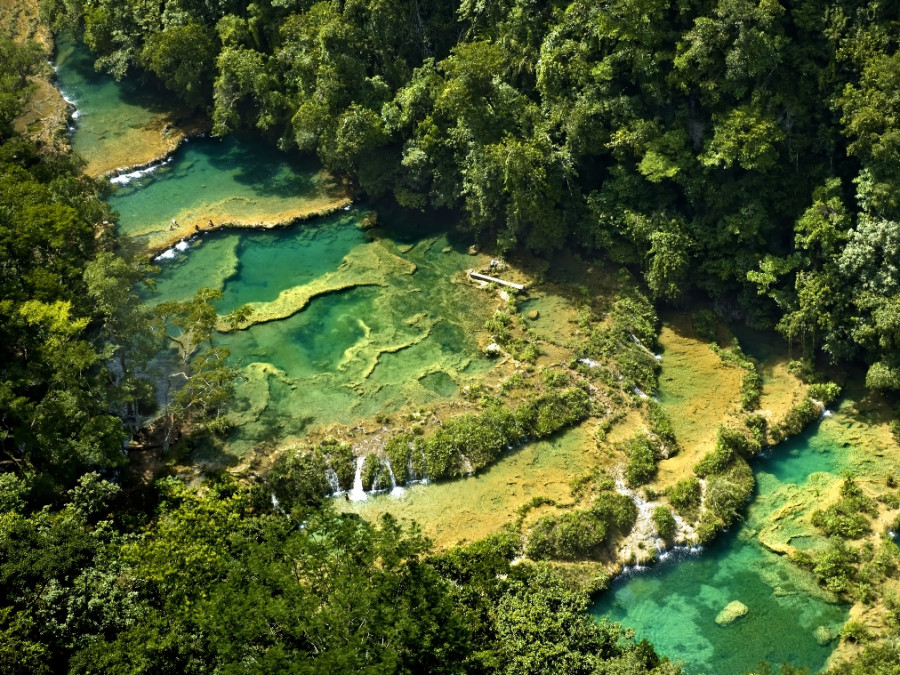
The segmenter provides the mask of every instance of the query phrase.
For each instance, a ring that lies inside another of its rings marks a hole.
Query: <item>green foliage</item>
[[[730,464],[734,456],[734,452],[731,446],[717,442],[716,448],[712,451],[707,453],[694,467],[694,472],[698,477],[702,478],[723,473]]]
[[[825,509],[818,509],[812,514],[811,523],[830,537],[834,536],[846,539],[857,539],[870,532],[870,517],[877,514],[877,508],[873,500],[867,497],[852,478],[846,477],[841,488],[841,500]]]
[[[647,401],[648,408],[647,408],[651,432],[657,436],[664,445],[666,450],[666,456],[671,457],[675,455],[679,449],[677,439],[673,428],[671,422],[666,414],[664,408],[656,401],[651,399]]]
[[[841,390],[840,386],[834,383],[818,383],[810,385],[808,393],[809,397],[819,401],[826,406],[834,402],[840,394]]]
[[[396,482],[401,485],[405,484],[409,478],[409,467],[411,460],[411,447],[413,440],[412,436],[405,434],[400,434],[390,438],[385,444],[384,450],[392,469]]]
[[[677,483],[669,488],[666,493],[670,503],[680,515],[690,517],[695,513],[701,502],[701,485],[697,478],[689,477],[681,480]]]
[[[814,402],[810,396],[806,396],[801,403],[794,407],[787,413],[782,421],[770,427],[772,437],[777,442],[787,437],[799,434],[806,426],[820,417],[821,413],[821,408]]]
[[[676,521],[671,511],[666,506],[659,506],[654,509],[651,517],[658,536],[669,541],[674,534],[676,529]]]
[[[829,542],[827,549],[816,556],[813,571],[820,584],[829,590],[836,593],[850,593],[855,580],[857,571],[855,565],[858,561],[858,553],[840,539],[832,538]]]
[[[574,560],[596,557],[611,534],[628,534],[637,519],[637,509],[633,501],[626,495],[603,491],[589,508],[566,512],[559,516],[553,515],[543,517],[532,527],[528,534],[526,552],[529,557],[535,560],[553,559]]]
[[[362,485],[365,490],[373,490],[383,488],[388,484],[386,468],[375,454],[370,454],[365,457],[361,472]]]
[[[625,470],[626,484],[632,488],[645,484],[651,481],[656,474],[657,469],[656,462],[658,458],[658,444],[644,432],[638,431],[625,444],[624,448],[629,460]]]
[[[742,380],[741,389],[741,405],[744,410],[753,410],[758,407],[762,389],[762,379],[755,363],[745,355],[735,337],[729,349],[721,349],[715,344],[711,345],[713,349],[725,362],[744,369],[746,373]]]
[[[267,476],[267,483],[278,500],[288,510],[298,506],[309,506],[318,504],[330,489],[326,476],[327,464],[323,457],[310,448],[300,447],[286,450],[278,456]]]

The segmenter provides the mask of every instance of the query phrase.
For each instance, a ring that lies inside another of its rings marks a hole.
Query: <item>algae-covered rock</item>
[[[538,310],[532,310],[527,313],[527,318],[533,321],[538,319],[540,316],[540,314]]]
[[[221,332],[227,332],[235,328],[243,330],[257,324],[284,319],[304,310],[312,299],[327,294],[364,286],[386,286],[391,276],[410,275],[416,271],[416,265],[391,253],[379,242],[358,246],[349,252],[337,270],[326,274],[310,282],[282,291],[274,301],[249,303],[248,307],[252,310],[248,318],[233,327],[220,320],[216,328]]]
[[[835,635],[825,626],[819,626],[814,632],[815,639],[819,645],[825,646],[835,639]]]
[[[732,601],[716,616],[715,621],[719,626],[727,626],[747,614],[749,610],[746,605],[739,601]]]

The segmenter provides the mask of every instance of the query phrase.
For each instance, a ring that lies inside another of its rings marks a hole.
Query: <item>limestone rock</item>
[[[739,601],[732,601],[716,616],[715,621],[718,625],[723,626],[729,625],[738,619],[746,615],[749,610],[746,605]]]
[[[491,357],[495,357],[500,355],[502,350],[500,346],[496,343],[491,343],[484,348],[484,353]]]
[[[827,627],[823,626],[819,626],[814,632],[815,638],[818,644],[823,646],[828,644],[833,641],[835,637]]]
[[[527,318],[533,321],[533,320],[537,320],[539,318],[540,314],[538,310],[532,310],[527,313]]]

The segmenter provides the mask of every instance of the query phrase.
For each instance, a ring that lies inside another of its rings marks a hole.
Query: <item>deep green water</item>
[[[745,522],[700,551],[677,551],[664,557],[659,563],[644,570],[632,571],[616,580],[591,609],[594,616],[607,616],[635,629],[638,637],[650,640],[660,653],[683,660],[689,674],[736,675],[750,671],[761,661],[809,668],[814,672],[821,670],[837,641],[819,645],[814,632],[822,626],[835,637],[847,618],[847,606],[830,603],[819,593],[811,576],[761,545],[756,536],[774,510],[783,503],[785,494],[806,488],[817,471],[837,475],[846,462],[839,438],[841,426],[831,417],[813,429],[772,449],[770,456],[754,462],[759,491],[748,511]],[[749,607],[748,614],[727,627],[715,624],[716,615],[734,599]]]

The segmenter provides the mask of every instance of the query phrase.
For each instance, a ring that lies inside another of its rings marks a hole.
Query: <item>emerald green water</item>
[[[760,529],[769,525],[771,516],[792,495],[810,488],[820,479],[833,480],[848,461],[842,449],[840,418],[826,418],[819,426],[774,448],[770,457],[757,460],[754,465],[758,481],[758,493],[747,513],[745,522],[701,551],[672,553],[653,567],[621,576],[590,610],[597,617],[607,616],[635,629],[638,637],[650,640],[660,653],[683,660],[687,672],[727,675],[747,673],[762,661],[810,668],[814,673],[823,667],[837,641],[819,645],[815,632],[822,626],[834,637],[847,619],[847,606],[832,603],[817,588],[811,576],[762,546],[757,537]],[[719,626],[714,619],[725,606],[736,599],[748,607],[749,613],[728,626]]]
[[[167,163],[118,187],[109,201],[120,214],[120,231],[128,237],[139,237],[152,246],[161,237],[167,237],[172,219],[194,231],[194,225],[206,228],[209,221],[246,224],[283,222],[325,206],[331,201],[329,195],[334,189],[333,183],[311,160],[301,161],[262,144],[248,140],[200,138],[185,143]]]
[[[421,406],[452,395],[471,378],[491,367],[492,362],[481,354],[475,336],[487,317],[483,293],[472,287],[451,281],[472,262],[461,244],[454,245],[445,234],[427,235],[434,228],[408,214],[382,214],[383,229],[369,235],[358,226],[363,212],[354,210],[299,226],[275,231],[226,231],[200,238],[171,260],[160,260],[161,272],[149,301],[186,300],[202,286],[222,289],[224,295],[218,306],[222,313],[248,302],[271,302],[284,290],[311,282],[335,270],[349,253],[363,258],[367,247],[383,247],[395,256],[416,265],[416,273],[389,276],[383,285],[366,285],[317,296],[305,308],[284,319],[259,323],[246,330],[217,335],[216,344],[227,346],[243,370],[237,391],[236,420],[241,424],[219,447],[201,449],[201,458],[212,461],[219,452],[237,456],[259,443],[301,437],[311,425],[350,424],[371,416]]]
[[[83,45],[77,44],[67,37],[61,36],[57,41],[56,65],[59,87],[65,98],[75,104],[78,109],[75,115],[79,131],[72,139],[73,149],[84,157],[89,157],[131,129],[146,127],[158,116],[167,111],[166,101],[156,92],[145,89],[135,79],[126,79],[117,83],[112,77],[95,71],[93,64],[94,58]]]

